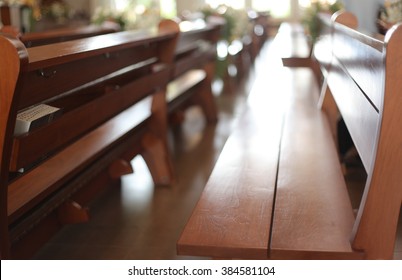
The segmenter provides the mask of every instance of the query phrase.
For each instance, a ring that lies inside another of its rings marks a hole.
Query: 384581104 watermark
[[[224,266],[212,268],[190,268],[185,266],[179,267],[174,267],[157,268],[150,266],[142,267],[134,266],[128,269],[128,275],[131,276],[220,276],[264,276],[275,275],[275,267],[267,267],[235,266]]]

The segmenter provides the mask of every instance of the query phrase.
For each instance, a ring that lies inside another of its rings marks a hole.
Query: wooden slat
[[[347,71],[352,78],[359,86],[370,101],[377,109],[381,106],[382,98],[381,94],[383,91],[383,82],[380,78],[384,76],[384,69],[382,52],[383,42],[341,25],[337,24],[338,28],[333,37],[333,51],[339,62]]]
[[[373,157],[375,144],[377,140],[375,136],[377,132],[379,121],[379,115],[377,111],[367,99],[363,93],[353,80],[339,63],[335,57],[328,78],[328,85],[351,135],[357,149],[358,150],[363,163],[367,171],[370,170]],[[371,76],[372,81],[381,82],[381,76]]]
[[[24,73],[22,77],[22,83],[24,87],[22,90],[22,98],[19,107],[21,109],[53,97],[82,85],[103,77],[123,68],[128,67],[155,57],[157,53],[157,44],[154,42],[148,46],[141,45],[141,46],[114,51],[109,53],[105,52],[97,56],[85,57],[78,61],[75,60],[68,63],[63,63],[50,67],[35,70]],[[80,73],[80,75],[75,74]]]
[[[128,31],[102,35],[83,39],[65,42],[44,46],[29,48],[28,51],[30,59],[29,68],[30,71],[44,68],[59,64],[73,61],[95,56],[109,52],[113,52],[129,48],[133,48],[153,42],[160,42],[167,38],[172,38],[176,35],[169,31],[163,31],[158,34],[143,30],[141,31]]]
[[[166,98],[168,103],[172,102],[184,93],[202,82],[206,78],[206,74],[204,70],[199,69],[196,69],[188,71],[181,76],[178,77],[169,83],[168,85]]]
[[[67,28],[62,28],[54,30],[50,30],[41,32],[37,32],[25,33],[21,35],[20,39],[24,44],[25,46],[30,47],[66,41],[93,36],[111,33],[118,31],[115,27],[106,25],[97,26],[99,25],[80,26],[82,27]]]
[[[247,106],[238,123],[225,145],[203,192],[178,242],[177,249],[179,255],[192,255],[207,256],[219,258],[266,259],[268,255],[268,247],[277,169],[281,131],[282,127],[283,101],[286,97],[286,89],[279,94],[275,90],[282,79],[281,72],[271,66],[279,61],[267,60],[266,64],[260,65],[268,68],[262,68],[247,102]],[[275,74],[280,78],[273,81],[267,89],[265,76]]]
[[[331,253],[343,255],[353,253],[349,240],[354,220],[353,210],[351,206],[336,150],[325,115],[316,107],[318,94],[311,72],[301,72],[297,69],[293,83],[299,85],[292,92],[291,103],[285,118],[284,132],[282,137],[275,205],[270,248],[270,257],[274,259],[331,258]]]
[[[218,258],[238,258],[265,259],[268,255],[268,244],[276,175],[277,158],[279,150],[279,134],[277,130],[267,132],[264,128],[270,128],[269,120],[264,127],[250,111],[249,114],[243,116],[239,126],[243,128],[231,135],[222,152],[198,203],[183,233],[178,242],[178,253],[182,255],[193,255],[208,256]]]

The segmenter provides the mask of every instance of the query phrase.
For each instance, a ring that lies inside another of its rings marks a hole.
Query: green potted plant
[[[318,13],[327,13],[332,14],[342,9],[344,5],[338,1],[322,1],[315,0],[317,1],[311,1],[311,5],[305,9],[304,16],[302,20],[303,25],[305,26],[306,32],[309,35],[311,42],[312,47],[320,34],[320,22],[318,18]]]

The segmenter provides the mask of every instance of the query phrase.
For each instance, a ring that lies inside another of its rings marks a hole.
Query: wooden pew
[[[191,106],[196,105],[200,106],[208,122],[216,122],[217,118],[217,111],[211,87],[215,73],[216,53],[216,45],[220,35],[220,24],[209,24],[202,28],[196,27],[181,31],[179,37],[175,53],[174,66],[171,81],[168,86],[167,96],[168,108],[169,113],[172,119],[179,120],[183,120],[183,113],[185,109]]]
[[[105,24],[103,25],[91,25],[79,27],[63,28],[52,30],[40,32],[25,33],[21,35],[20,39],[26,47],[31,47],[54,43],[67,41],[89,37],[99,35],[117,32],[121,30],[114,25]]]
[[[392,259],[398,218],[402,199],[400,164],[402,160],[402,134],[400,129],[402,117],[399,108],[402,104],[402,98],[398,92],[402,86],[400,65],[402,56],[398,49],[402,42],[402,25],[395,26],[382,41],[367,36],[339,22],[355,22],[355,18],[348,14],[336,14],[331,28],[332,58],[320,98],[314,75],[309,69],[293,68],[291,72],[274,69],[275,79],[288,78],[280,91],[270,95],[262,90],[255,89],[250,95],[248,106],[237,127],[226,143],[200,199],[187,223],[177,244],[178,254],[205,256],[215,258],[278,259]],[[366,169],[367,179],[357,216],[351,205],[336,146],[331,133],[330,122],[325,113],[328,109],[338,110],[344,119]],[[272,97],[279,94],[282,98],[279,102]],[[279,48],[284,44],[277,42]]]
[[[106,24],[104,25],[93,25],[78,27],[63,28],[40,32],[34,32],[21,34],[9,26],[4,26],[0,31],[4,33],[9,33],[12,35],[17,36],[23,43],[27,47],[32,47],[54,43],[67,41],[89,37],[99,35],[111,33],[119,31],[120,30],[113,25]]]
[[[175,46],[179,31],[177,23],[166,21],[161,24],[159,32],[138,31],[121,32],[66,42],[30,48],[25,48],[18,39],[0,36],[0,64],[8,66],[0,68],[2,79],[0,84],[1,96],[0,124],[1,168],[0,186],[1,208],[1,258],[26,258],[63,224],[85,222],[88,218],[87,203],[99,190],[125,174],[133,172],[129,162],[135,155],[142,154],[156,184],[169,184],[173,179],[172,167],[167,146],[167,110],[165,92],[170,76]],[[48,122],[28,132],[14,135],[17,112],[38,104],[47,104],[61,109],[61,114]]]

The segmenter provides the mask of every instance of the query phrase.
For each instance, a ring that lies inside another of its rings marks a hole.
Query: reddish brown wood
[[[383,55],[385,70],[384,76],[372,76],[371,78],[383,83],[382,100],[380,110],[380,120],[376,136],[375,152],[368,175],[364,194],[355,225],[353,247],[359,250],[364,250],[369,258],[384,259],[392,259],[398,220],[400,213],[400,202],[402,198],[402,175],[400,171],[400,164],[402,160],[402,133],[400,129],[402,117],[400,109],[402,98],[400,91],[402,87],[402,71],[400,65],[402,58],[400,47],[402,43],[402,26],[399,24],[391,29],[386,35],[383,48]]]
[[[291,104],[287,111],[281,143],[280,162],[279,160],[275,205],[270,248],[270,257],[274,259],[297,259],[301,258],[318,259],[334,253],[340,253],[345,255],[353,253],[349,239],[353,227],[354,217],[339,161],[335,144],[324,114],[316,107],[318,96],[313,76],[296,75],[292,83],[298,86],[292,91]]]
[[[72,110],[63,112],[63,115],[54,122],[28,134],[15,139],[12,162],[11,163],[11,170],[17,170],[38,159],[45,154],[51,154],[59,147],[67,144],[81,135],[92,127],[95,127],[141,99],[156,87],[161,87],[168,82],[169,74],[168,70],[165,68],[151,76],[144,76],[137,80],[124,83],[116,84],[114,90],[109,90],[107,94],[97,93],[91,102],[84,103]],[[59,100],[61,107],[64,108],[63,100]],[[101,112],[98,108],[104,108]],[[54,137],[48,137],[49,133]],[[87,121],[82,122],[83,118]]]
[[[85,222],[89,221],[89,213],[88,208],[83,207],[75,201],[69,200],[62,204],[58,209],[58,219],[63,225],[68,224],[82,223]]]
[[[0,253],[1,258],[6,258],[10,257],[10,248],[8,230],[8,220],[7,207],[8,203],[7,194],[8,175],[9,163],[11,155],[11,151],[13,128],[15,121],[12,116],[15,116],[16,112],[15,98],[19,98],[18,93],[15,97],[15,95],[19,73],[21,69],[28,61],[28,59],[26,51],[22,44],[17,40],[0,36],[0,48],[4,54],[0,56],[1,65],[0,72],[3,81],[0,84],[1,99],[0,106],[0,145],[1,149],[0,158],[0,227],[0,238],[1,242]],[[7,64],[7,68],[3,66]]]
[[[264,118],[264,114],[256,115],[250,110],[242,116],[237,129],[229,138],[217,162],[199,201],[196,206],[177,244],[178,254],[187,255],[209,256],[215,258],[233,258],[264,259],[268,257],[268,246],[275,187],[277,161],[279,154],[279,142],[281,130],[281,119],[277,120]]]
[[[109,174],[111,178],[117,179],[123,176],[123,175],[127,175],[133,173],[134,171],[132,166],[130,162],[127,161],[122,159],[118,159],[111,164],[109,168]]]
[[[56,29],[47,31],[39,32],[25,33],[21,35],[19,39],[23,42],[25,46],[30,47],[55,43],[60,42],[67,41],[89,37],[99,35],[111,33],[119,31],[116,27],[117,26],[105,24],[103,25],[93,25],[76,27],[64,28]]]
[[[206,256],[217,258],[257,258],[266,257],[277,259],[388,259],[392,258],[402,197],[400,164],[402,160],[402,149],[401,114],[402,98],[400,94],[402,73],[399,65],[402,61],[400,46],[402,42],[402,25],[397,25],[385,36],[384,43],[361,33],[343,24],[355,25],[355,18],[349,14],[336,14],[333,19],[329,41],[333,43],[331,66],[322,57],[318,61],[326,72],[320,101],[313,74],[305,69],[294,70],[287,80],[291,86],[283,87],[289,90],[282,132],[278,142],[270,142],[271,138],[264,138],[254,127],[265,121],[263,128],[276,139],[276,130],[271,127],[274,117],[267,114],[268,103],[259,102],[266,108],[249,106],[244,115],[263,117],[263,120],[246,117],[229,139],[193,212],[178,242],[178,252],[182,254]],[[349,199],[331,128],[333,121],[328,122],[322,108],[334,119],[339,111],[344,119],[367,171],[368,177],[356,219]],[[261,182],[268,182],[265,186],[271,186],[273,194],[258,192]],[[268,212],[263,205],[263,201],[272,207]],[[280,144],[280,153],[271,150]],[[275,41],[284,39],[282,32]],[[277,178],[272,179],[272,173],[277,171]],[[276,121],[281,128],[283,121]],[[273,217],[266,220],[266,215]]]
[[[2,149],[1,154],[1,192],[2,206],[1,257],[10,258],[10,248],[19,248],[18,243],[22,242],[47,216],[55,213],[60,223],[82,222],[88,219],[88,213],[84,206],[90,195],[96,193],[96,177],[108,170],[114,170],[115,162],[128,162],[137,154],[148,154],[150,149],[142,144],[151,134],[155,143],[161,143],[152,153],[154,163],[149,168],[160,177],[155,177],[158,184],[163,176],[165,185],[173,181],[172,168],[167,150],[167,109],[165,97],[166,86],[169,79],[174,47],[177,38],[178,26],[172,22],[155,33],[128,32],[112,34],[26,49],[15,40],[0,37],[0,46],[5,53],[1,58],[1,62],[10,66],[1,70],[8,79],[1,80],[2,99],[0,116]],[[14,139],[13,132],[17,110],[39,102],[44,102],[59,106],[63,109],[62,115],[46,125]],[[10,166],[12,171],[24,166],[24,172],[12,180],[8,180]],[[125,173],[121,168],[113,175]],[[13,159],[9,158],[13,147]]]

